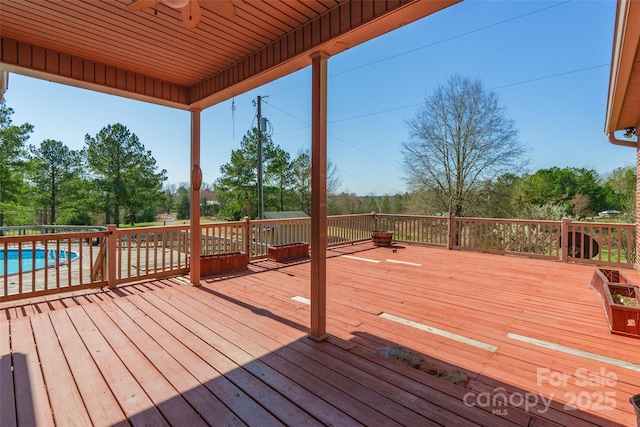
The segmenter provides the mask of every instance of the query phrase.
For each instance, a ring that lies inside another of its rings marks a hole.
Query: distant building
[[[277,212],[264,212],[264,219],[284,219],[305,218],[309,218],[309,215],[302,211],[281,211]]]

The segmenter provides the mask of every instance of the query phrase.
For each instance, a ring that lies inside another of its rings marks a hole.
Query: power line
[[[495,90],[534,82],[563,76],[604,67],[610,65],[610,63],[605,63],[568,71],[516,82],[490,88],[489,90]],[[420,106],[423,103],[415,103],[408,105],[372,112],[331,121],[330,123],[334,123],[357,119],[404,109]],[[391,163],[384,159],[354,145],[343,139],[329,133],[328,136],[383,163],[398,169],[398,166]],[[308,122],[296,116],[269,102],[263,101],[274,108],[286,115],[306,125],[304,128],[298,128],[291,130],[278,133],[283,133],[291,131],[305,129],[311,125]],[[341,172],[366,182],[384,187],[390,189],[390,187],[384,186],[352,174],[340,170]]]
[[[397,192],[398,190],[382,184],[377,183],[361,177],[352,174],[344,171],[338,168],[335,168],[341,173],[343,173],[350,176],[370,184],[376,185],[377,187],[381,187],[386,188],[392,191]]]
[[[495,90],[519,85],[538,81],[567,75],[598,68],[609,66],[611,62],[607,62],[602,64],[586,67],[579,69],[569,71],[555,74],[536,78],[531,79],[513,83],[495,87],[489,90]]]
[[[530,83],[543,80],[559,77],[595,69],[610,66],[610,62],[596,65],[553,74],[511,83],[490,88],[489,90],[496,90]],[[409,108],[414,108],[423,104],[421,102],[367,113],[331,121],[327,123],[335,123],[358,119],[380,114],[396,111]],[[343,143],[384,163],[397,168],[396,166],[386,160],[356,146],[332,134],[327,134],[332,138]],[[308,127],[310,124],[306,121],[284,110],[269,102],[268,104],[272,107],[296,120],[300,121]],[[294,130],[302,129],[301,127]]]
[[[489,90],[496,90],[525,84],[548,79],[577,73],[590,70],[609,66],[610,62],[595,65],[558,73],[515,82],[489,88]],[[414,108],[424,104],[421,102],[406,105],[362,114],[334,120],[327,123],[337,123],[376,115],[400,110],[410,108]],[[271,104],[270,105],[287,115],[295,119],[300,121],[308,126],[309,123]],[[302,128],[296,128],[295,130],[304,129]],[[289,132],[287,130],[279,133]]]
[[[399,167],[386,160],[360,148],[350,143],[345,140],[335,136],[331,134],[328,134],[328,136],[332,137],[332,138],[349,146],[363,153],[368,155],[373,158],[381,162],[391,166],[397,169]]]
[[[496,90],[520,85],[567,75],[573,74],[598,68],[609,66],[610,62],[601,64],[554,74],[539,77],[520,81],[503,85],[493,87],[488,90]],[[419,106],[424,104],[420,102],[378,111],[371,112],[335,120],[328,123],[334,123],[357,119],[379,114],[396,111]]]
[[[397,168],[397,166],[380,157],[376,156],[371,153],[356,146],[343,139],[336,136],[328,133],[328,136],[353,148],[378,160],[395,168]],[[272,107],[293,118],[309,126],[311,125],[306,121],[294,115],[289,113],[282,109],[274,105],[271,102],[263,101],[268,104]]]
[[[557,7],[564,5],[573,1],[574,0],[565,0],[565,1],[529,12],[509,18],[481,27],[427,44],[393,55],[371,62],[333,74],[330,74],[329,77],[333,77],[344,74],[376,64],[405,55],[412,53],[431,47],[453,40],[488,29],[529,16]],[[275,93],[280,93],[300,87],[310,85],[310,81],[299,85],[293,86]]]
[[[565,0],[565,1],[526,13],[491,24],[462,33],[434,42],[387,57],[353,68],[331,75],[331,77],[343,74],[388,60],[431,47],[472,34],[491,28],[538,13],[572,2],[574,0]]]
[[[358,147],[342,139],[330,134],[327,135],[332,138],[345,144],[355,149],[397,169],[397,165],[393,165],[393,164]],[[336,168],[339,172],[352,177],[376,186],[386,188],[393,191],[397,191],[398,190],[369,180],[345,171],[341,169]],[[266,103],[271,107],[276,109],[286,115],[307,125],[307,129],[310,125],[308,122],[290,113],[276,106],[270,102],[264,101]]]
[[[443,43],[478,32],[506,23],[539,13],[571,2],[574,0],[565,0],[565,1],[509,18],[450,37],[409,50],[371,62],[335,74],[329,75],[332,77],[343,74],[401,56]],[[569,71],[517,82],[490,88],[490,90],[495,90],[552,78],[571,74],[602,67],[610,65],[609,63],[602,64]],[[423,104],[420,102],[393,108],[382,110],[330,121],[329,123],[335,123],[362,118],[409,108],[414,108]],[[286,114],[308,125],[309,123],[292,115],[281,109],[274,107]],[[306,83],[289,88],[291,89],[307,85],[311,83]],[[286,91],[290,89],[286,89],[280,92]]]
[[[286,115],[303,123],[307,125],[308,126],[310,125],[307,121],[300,118],[278,107],[270,102],[266,100],[262,101],[267,104]]]
[[[384,113],[405,109],[412,107],[416,107],[422,105],[422,101],[421,103],[411,104],[394,108],[376,111],[376,112],[365,113],[360,115],[348,117],[346,118],[334,120],[328,123],[336,123],[356,119]]]

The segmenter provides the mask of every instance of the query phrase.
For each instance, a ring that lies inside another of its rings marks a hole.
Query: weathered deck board
[[[152,318],[148,313],[154,311],[153,307],[136,295],[129,300],[115,302],[130,316],[164,349],[196,378],[226,406],[245,422],[250,425],[256,425],[260,423],[264,425],[279,425],[276,419],[250,397],[240,388],[207,362],[210,353],[213,349],[204,342],[196,347],[187,346],[182,340],[183,336],[174,334],[164,329],[161,323],[156,323],[156,319]],[[188,332],[184,331],[185,337],[189,336]],[[197,351],[203,349],[202,354]],[[145,307],[150,311],[144,311]]]
[[[17,425],[15,405],[14,383],[12,369],[12,364],[10,348],[11,346],[9,341],[10,333],[9,322],[4,319],[0,319],[0,383],[2,386],[2,391],[0,394],[0,414],[2,414],[3,426],[12,427]]]
[[[51,410],[46,392],[45,383],[40,366],[29,318],[22,318],[11,322],[11,354],[14,370],[14,386],[16,402],[16,417],[19,424],[45,426],[54,425]]]
[[[288,396],[298,406],[304,408],[324,424],[341,425],[353,424],[355,420],[339,413],[334,413],[331,407],[297,382],[291,378],[290,371],[297,369],[294,364],[278,363],[285,362],[276,356],[270,357],[271,353],[282,346],[259,332],[247,328],[246,324],[224,315],[215,308],[216,303],[208,305],[201,301],[203,296],[197,299],[176,293],[172,293],[172,304],[176,307],[182,309],[185,314],[190,313],[204,326],[216,331],[222,340],[235,345],[245,352],[236,354],[235,362],[241,365],[256,376],[261,378],[277,391]],[[233,352],[222,350],[228,356]],[[339,389],[332,389],[331,393],[337,393]],[[163,294],[158,293],[158,297],[163,299]],[[288,339],[286,343],[291,343],[292,339]],[[320,385],[316,382],[316,388]],[[302,334],[298,339],[303,338]]]
[[[72,374],[68,366],[63,352],[58,344],[55,332],[48,316],[32,316],[30,320],[34,336],[39,348],[46,349],[46,357],[39,358],[44,377],[51,406],[56,424],[70,426],[85,426],[90,424],[90,418],[86,410]]]
[[[635,419],[627,399],[640,385],[640,372],[514,340],[506,335],[511,332],[640,365],[640,340],[610,335],[599,296],[587,287],[594,267],[419,247],[372,249],[366,244],[330,250],[328,262],[328,329],[332,336],[320,344],[308,339],[309,305],[290,299],[294,296],[309,297],[309,262],[277,263],[265,260],[250,265],[251,271],[233,276],[203,278],[201,288],[180,285],[180,280],[164,279],[123,287],[113,291],[84,291],[1,305],[0,336],[3,426],[33,422],[39,425],[127,425],[412,425],[632,425]],[[467,387],[458,386],[380,356],[379,349],[398,344],[423,354],[426,359],[465,372],[470,377]],[[464,400],[482,393],[493,395],[503,389],[507,396],[532,395],[555,396],[548,410],[539,404],[531,408],[470,405]],[[497,346],[495,353],[378,317],[381,311]],[[615,408],[566,410],[567,393],[593,393],[611,391]],[[569,374],[566,385],[538,384],[537,369]],[[576,375],[576,368],[593,375],[596,382],[601,373],[618,375],[613,385],[588,384]],[[373,263],[339,256],[340,252],[381,262]],[[12,415],[4,416],[7,407],[17,409]],[[388,259],[422,265],[399,264]]]
[[[94,425],[110,426],[115,425],[124,425],[124,414],[120,408],[108,385],[103,379],[94,361],[88,352],[66,312],[67,311],[60,310],[50,312],[49,317],[54,327],[56,335],[63,350],[81,396]]]
[[[291,361],[288,365],[284,364],[285,369],[280,369],[287,377],[291,375],[290,368],[297,365],[304,366],[307,373],[298,378],[302,384],[311,376],[317,376],[317,381],[312,389],[314,393],[322,380],[329,380],[325,387],[339,386],[324,397],[331,397],[338,393],[345,394],[339,390],[353,390],[358,388],[360,384],[377,384],[376,391],[388,390],[382,394],[419,413],[422,412],[424,418],[413,420],[424,426],[430,418],[440,422],[447,420],[463,426],[470,422],[441,407],[438,407],[413,396],[407,396],[405,391],[398,388],[391,389],[391,384],[372,377],[362,379],[360,370],[340,360],[346,356],[331,358],[316,352],[314,343],[310,340],[300,340],[292,341],[290,336],[279,335],[280,342],[267,342],[259,331],[266,329],[277,329],[277,322],[268,320],[252,322],[234,322],[234,312],[227,312],[228,317],[221,314],[215,317],[224,318],[231,331],[242,332],[240,336],[254,338],[254,347],[259,345],[267,347],[267,356],[269,351],[275,353],[275,357],[269,359],[269,363],[275,363],[275,366],[284,366],[276,359],[280,355],[284,361]],[[189,303],[200,307],[202,316],[212,316],[212,312],[220,311],[220,303],[212,297],[208,298],[198,295],[198,301],[194,297]],[[359,393],[351,392],[346,396],[335,396],[334,404],[341,405],[347,410],[353,410],[354,400],[349,395],[356,397],[363,394],[361,389]],[[363,419],[363,414],[354,414],[360,421],[368,421],[367,424],[381,422],[380,414],[369,420]],[[191,294],[199,293],[199,289],[181,288],[183,292]],[[265,353],[265,349],[258,349],[254,355]],[[318,348],[334,347],[321,344]],[[287,351],[281,351],[285,344]],[[372,402],[365,397],[363,401]],[[357,406],[364,404],[356,401]],[[409,422],[406,415],[402,418]],[[335,351],[328,354],[336,355]],[[474,417],[478,414],[474,411]],[[338,364],[342,369],[337,368]],[[327,371],[328,366],[331,370]]]
[[[304,339],[304,334],[300,334],[294,339],[288,335],[281,343],[271,340],[256,329],[250,329],[250,326],[264,330],[266,326],[270,329],[279,328],[277,322],[268,327],[263,319],[257,324],[246,322],[239,322],[218,312],[213,306],[216,302],[209,306],[201,302],[203,296],[198,299],[181,299],[190,303],[182,307],[193,307],[195,312],[200,307],[199,317],[203,323],[223,332],[224,338],[232,342],[238,342],[241,347],[249,352],[249,358],[257,358],[279,375],[274,376],[277,381],[282,377],[288,377],[293,384],[287,384],[282,380],[269,384],[273,387],[288,393],[288,398],[312,413],[325,424],[344,425],[354,424],[355,420],[333,410],[327,403],[320,401],[314,393],[321,392],[323,398],[328,398],[332,404],[352,413],[355,418],[366,424],[383,421],[382,415],[373,408],[367,406],[353,397],[353,393],[345,393],[343,386],[347,379],[336,376],[333,381],[323,382],[328,379],[321,375],[316,380],[306,371],[322,369],[322,365],[289,351],[284,356],[278,352],[285,345],[289,349],[297,340]],[[251,370],[255,375],[264,377],[266,381],[274,381],[265,375],[264,369],[255,369],[256,362],[249,362],[245,367]],[[313,386],[308,389],[302,387],[312,378]],[[280,384],[287,385],[285,390]],[[316,402],[317,407],[309,404]],[[390,418],[385,424],[391,424]],[[306,366],[301,370],[299,366]],[[223,321],[218,323],[217,318]]]
[[[128,419],[134,425],[168,425],[165,419],[147,395],[142,387],[136,380],[118,354],[108,343],[98,328],[80,307],[66,310],[74,326],[95,362],[102,375]]]
[[[179,310],[179,304],[174,301],[166,302],[154,293],[143,294],[137,301],[144,299],[155,308],[147,311],[149,317],[161,312],[168,316],[162,319],[155,317],[170,332],[179,337],[189,348],[193,349],[210,364],[241,388],[251,397],[284,423],[290,425],[313,425],[317,422],[305,412],[268,385],[268,383],[257,379],[263,376],[277,377],[278,372],[264,372],[256,374],[249,369],[248,364],[254,366],[259,365],[264,369],[262,362],[251,357],[240,347],[223,339],[220,335],[191,318]],[[141,303],[139,307],[145,306]]]
[[[153,365],[133,344],[119,328],[104,312],[98,305],[93,304],[83,307],[86,313],[96,325],[100,325],[104,337],[142,387],[153,403],[160,411],[169,424],[176,425],[181,423],[191,426],[206,426],[206,424],[194,409],[190,406],[182,395],[178,393],[166,378],[164,373]]]

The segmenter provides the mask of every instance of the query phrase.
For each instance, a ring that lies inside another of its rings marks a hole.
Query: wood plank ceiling
[[[461,0],[366,0],[356,1],[334,0],[299,0],[275,1],[233,0],[235,15],[225,17],[218,10],[217,0],[199,0],[203,17],[196,29],[186,29],[182,22],[180,10],[174,9],[159,0],[154,7],[134,12],[126,8],[133,0],[0,0],[0,66],[4,70],[183,109],[207,107],[309,65],[309,54],[320,50],[333,55],[389,31],[435,12]]]

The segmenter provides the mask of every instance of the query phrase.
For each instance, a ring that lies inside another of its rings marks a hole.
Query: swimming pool
[[[47,265],[55,265],[57,255],[62,263],[66,263],[69,259],[72,261],[78,257],[77,253],[64,250],[57,251],[54,249],[35,249],[35,260],[33,259],[34,253],[33,249],[8,249],[5,251],[0,251],[0,274],[12,275],[18,273],[20,264],[22,264],[22,272],[28,272],[35,268],[36,270],[44,268]],[[5,256],[7,264],[7,270],[5,274]]]

